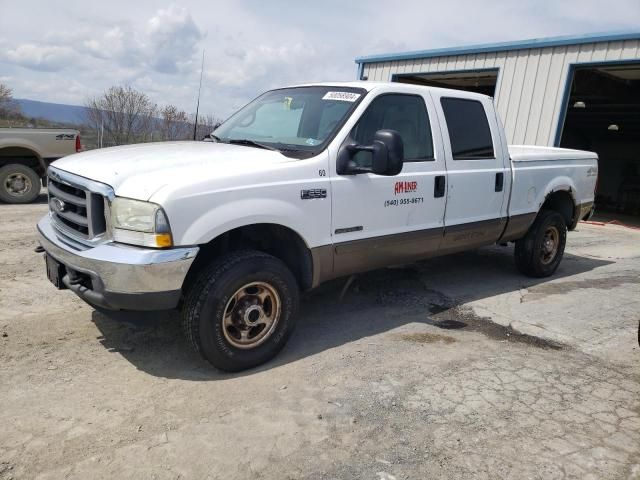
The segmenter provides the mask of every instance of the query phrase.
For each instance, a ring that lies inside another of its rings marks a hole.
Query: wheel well
[[[45,172],[41,163],[40,158],[34,151],[24,147],[19,147],[8,147],[0,148],[0,167],[10,164],[20,164],[32,168],[40,177],[44,176]]]
[[[254,224],[233,229],[217,237],[208,243],[201,246],[200,250],[189,271],[185,280],[183,289],[195,282],[200,271],[214,259],[228,252],[245,249],[254,249],[271,255],[281,260],[293,273],[301,289],[306,290],[310,289],[312,284],[313,266],[311,253],[302,238],[294,231],[286,227],[275,224]]]
[[[575,207],[573,199],[569,191],[556,191],[549,194],[546,198],[541,208],[545,210],[552,210],[561,214],[565,220],[568,228],[571,228],[574,218],[574,213]]]

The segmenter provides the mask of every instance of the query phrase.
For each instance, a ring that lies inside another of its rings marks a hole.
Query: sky
[[[356,76],[355,56],[554,36],[614,31],[640,31],[640,0],[617,0],[613,2],[598,0],[440,0],[295,1],[273,0],[184,1],[118,0],[101,1],[51,0],[0,0],[0,81],[13,89],[16,98],[82,105],[88,97],[99,95],[112,85],[128,85],[144,92],[160,105],[173,104],[188,112],[195,111],[202,52],[206,51],[200,111],[223,119],[266,89],[299,83],[354,80]]]

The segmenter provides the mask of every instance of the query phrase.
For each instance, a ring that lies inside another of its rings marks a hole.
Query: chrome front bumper
[[[39,241],[47,254],[63,265],[68,273],[63,279],[65,285],[90,304],[100,307],[117,310],[155,310],[175,307],[179,299],[182,286],[188,271],[198,252],[198,247],[173,248],[164,250],[136,247],[110,242],[89,248],[77,244],[58,233],[52,225],[49,213],[38,222]],[[69,276],[85,275],[90,278],[90,287],[71,281]]]

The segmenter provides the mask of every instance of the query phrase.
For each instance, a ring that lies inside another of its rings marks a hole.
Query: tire
[[[292,273],[279,259],[258,251],[245,250],[231,253],[218,259],[203,270],[198,279],[186,293],[182,314],[182,323],[184,334],[194,349],[215,367],[223,371],[234,372],[257,366],[273,358],[284,346],[295,326],[299,300],[298,285]]]
[[[41,181],[39,175],[31,168],[21,164],[10,164],[0,168],[0,199],[6,203],[19,204],[32,203],[38,196],[41,189]]]
[[[515,260],[517,268],[526,275],[539,278],[548,277],[555,272],[563,256],[566,243],[567,227],[563,216],[557,212],[549,210],[543,210],[539,214],[523,239],[516,241],[515,248]]]

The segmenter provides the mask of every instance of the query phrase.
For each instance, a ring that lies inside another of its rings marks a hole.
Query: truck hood
[[[89,179],[110,185],[115,191],[116,195],[143,200],[147,200],[157,191],[165,185],[229,177],[248,172],[254,173],[271,168],[275,164],[291,162],[296,160],[286,157],[279,152],[251,147],[209,142],[182,141],[129,145],[89,151],[65,157],[52,163],[54,167]]]

